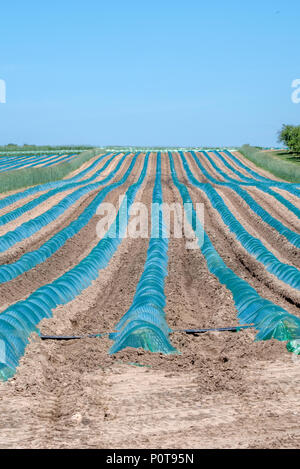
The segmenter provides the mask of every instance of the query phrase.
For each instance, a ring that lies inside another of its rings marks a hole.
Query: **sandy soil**
[[[96,214],[87,225],[65,243],[63,247],[59,250],[45,262],[39,265],[35,268],[7,283],[0,285],[0,291],[6,301],[6,306],[10,304],[25,298],[33,291],[43,284],[50,283],[63,274],[67,269],[71,269],[83,259],[94,247],[99,241],[96,230],[96,225],[102,216]],[[135,182],[143,164],[143,156],[141,155],[136,164],[133,171],[128,178],[126,183],[111,192],[105,197],[104,202],[114,204],[117,208],[119,200],[119,195],[125,193],[130,184]],[[75,205],[71,213],[64,223],[58,222],[55,228],[55,232],[52,231],[51,236],[62,229],[79,216],[86,207],[96,197],[100,190],[99,188],[86,198],[79,206]],[[124,165],[115,177],[112,182],[117,181],[121,178],[127,169],[127,165]],[[30,245],[30,251],[37,248],[47,240],[43,238],[41,243],[34,243]],[[34,236],[27,241],[32,242]],[[0,309],[5,309],[2,305]]]
[[[52,237],[54,233],[61,229],[64,225],[69,224],[73,217],[72,212],[82,206],[82,203],[85,207],[88,198],[91,203],[91,198],[96,196],[99,191],[108,185],[122,177],[124,173],[128,168],[130,164],[130,159],[124,162],[120,170],[109,183],[99,187],[84,195],[54,220],[46,225],[44,228],[39,230],[29,238],[26,238],[12,246],[6,251],[0,254],[0,264],[13,262],[17,258],[25,252],[32,248],[33,245],[35,249],[39,244],[45,243],[46,239]],[[39,205],[32,210],[31,211],[33,219],[44,213],[52,207],[57,204],[65,197],[69,194],[74,192],[79,188],[85,186],[79,186],[78,188],[66,191],[53,196],[46,202]],[[1,228],[9,230],[15,229],[23,223],[27,221],[29,216],[27,212]],[[117,157],[101,174],[94,182],[100,181],[106,178],[110,172],[114,170],[119,161]]]
[[[236,163],[233,159],[223,152],[220,152],[223,157],[234,169],[238,171],[245,176],[249,178],[251,178],[251,174],[243,168]],[[242,163],[249,167],[251,169],[255,171],[259,174],[259,172],[260,168],[256,167],[255,166],[255,165],[251,166],[251,167],[247,165],[248,161],[251,165],[251,160],[246,160],[240,153],[236,152],[232,152],[232,154],[240,159]],[[227,169],[227,171],[231,174],[236,174],[231,170]],[[266,177],[271,177],[270,173],[268,176],[265,174],[261,174]],[[256,180],[255,178],[252,179]]]
[[[194,203],[199,202],[204,204],[205,208],[205,229],[216,248],[228,266],[240,276],[248,281],[258,292],[262,296],[267,298],[283,307],[294,314],[299,314],[299,292],[280,281],[273,275],[266,271],[263,265],[255,260],[242,246],[224,223],[217,211],[211,205],[208,198],[203,191],[188,183],[180,158],[174,155],[176,167],[182,181],[188,186],[190,194]],[[201,174],[199,169],[193,161],[189,159],[190,166],[197,178],[197,171]]]
[[[299,415],[300,358],[288,353],[284,344],[276,341],[254,342],[255,333],[252,329],[238,332],[211,332],[194,336],[176,332],[171,335],[172,343],[180,353],[167,356],[129,348],[112,356],[107,353],[112,343],[107,337],[74,341],[41,341],[39,337],[33,336],[14,378],[0,385],[0,448],[268,448],[300,448]],[[55,309],[52,319],[41,321],[41,332],[49,334],[83,334],[113,330],[116,323],[130,306],[145,262],[148,243],[147,239],[124,239],[111,261],[89,288],[71,302]],[[210,274],[200,251],[186,249],[186,239],[175,239],[171,233],[169,248],[169,269],[165,287],[167,302],[165,310],[168,323],[173,330],[194,327],[220,327],[238,324],[231,293]],[[296,297],[292,289],[285,288],[239,246],[205,196],[199,189],[188,185],[193,200],[205,203],[205,228],[226,263],[256,288],[261,295],[283,306],[294,314],[299,314]],[[94,246],[96,218],[47,262],[13,282],[0,286],[1,301],[12,303],[69,269]],[[298,261],[291,248],[263,223],[257,227],[258,236],[281,255],[286,262]],[[249,215],[250,211],[227,190],[222,189],[231,209],[254,231],[259,219]],[[162,158],[162,182],[164,201],[180,202],[179,193],[172,183],[168,159]],[[145,182],[137,195],[137,200],[149,205],[152,197],[156,158],[152,155]],[[178,156],[173,156],[179,178],[186,183],[186,178]],[[126,187],[137,179],[143,163],[142,157]],[[196,176],[205,182],[190,158],[189,162]],[[277,210],[273,203],[268,208],[275,218]],[[80,209],[76,208],[70,216],[77,217]],[[115,201],[118,191],[111,193],[111,201]],[[88,197],[82,203],[88,203]]]
[[[239,176],[225,166],[221,160],[212,153],[208,152],[208,154],[210,157],[218,167],[219,168],[230,177],[237,181],[238,182],[242,182],[242,181]],[[204,156],[202,152],[198,152],[197,155],[200,160],[205,166],[208,171],[217,179],[221,181],[229,182],[227,180],[223,178],[220,174],[218,174],[211,164],[209,160]]]

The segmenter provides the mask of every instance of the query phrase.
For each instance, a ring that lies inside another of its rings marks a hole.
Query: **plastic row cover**
[[[0,167],[6,166],[8,164],[15,164],[13,163],[22,161],[27,158],[31,158],[40,156],[41,157],[45,157],[50,155],[44,154],[45,155],[40,154],[40,155],[33,154],[29,155],[30,154],[25,155],[23,154],[21,155],[10,155],[4,156],[0,155]]]
[[[285,190],[299,197],[300,193],[297,187],[299,186],[298,184],[288,183],[276,181],[269,183],[273,180],[266,180],[269,182],[264,182],[255,180],[255,179],[244,176],[241,172],[237,170],[231,165],[227,161],[218,151],[214,151],[214,153],[224,164],[227,167],[241,178],[243,181],[238,181],[231,178],[224,173],[223,174],[226,179],[230,180],[242,185],[246,185],[253,186],[277,199],[281,203],[294,213],[299,217],[300,215],[300,210],[297,208],[283,196],[270,188],[273,186]],[[206,156],[208,157],[207,152],[205,152]]]
[[[243,181],[245,181],[253,185],[259,184],[259,180],[253,179],[253,177],[248,177],[231,165],[227,160],[227,159],[222,156],[220,152],[216,151],[212,151],[223,163],[228,169],[234,173]],[[230,178],[225,172],[224,174],[224,178],[228,179],[226,180],[230,180],[233,178]],[[233,182],[241,183],[241,181],[236,180]],[[208,157],[208,153],[206,151],[204,155]],[[269,184],[266,182],[260,182],[263,184]]]
[[[244,169],[255,178],[268,184],[268,185],[281,188],[299,197],[300,193],[300,191],[296,188],[300,185],[296,183],[291,183],[278,181],[263,177],[256,172],[252,170],[247,166],[244,164],[236,157],[230,152],[227,149],[223,152],[236,163],[236,164]]]
[[[210,175],[206,169],[203,166],[196,155],[192,150],[191,153],[197,165],[201,170],[207,179],[218,185],[228,187],[237,193],[248,205],[256,214],[260,216],[263,221],[271,226],[282,235],[290,242],[297,247],[300,247],[300,235],[291,230],[283,224],[278,220],[272,216],[255,201],[248,192],[241,188],[238,184],[234,183],[230,183],[219,181]],[[223,176],[226,174],[223,172],[205,152],[203,152],[213,167],[217,171]]]
[[[60,186],[49,191],[37,198],[21,206],[16,209],[9,212],[4,215],[0,216],[0,225],[6,224],[16,219],[21,216],[28,211],[36,207],[50,198],[58,194],[71,189],[86,185],[95,181],[108,166],[115,157],[115,155],[108,159],[101,169],[95,172],[90,178],[83,181],[74,181],[70,183]],[[124,162],[125,155],[122,160]]]
[[[73,158],[76,154],[70,154],[63,157],[60,157],[55,160],[52,160],[51,162],[44,164],[46,163],[39,164],[39,167],[49,167],[56,164],[63,162],[65,162]]]
[[[300,194],[297,188],[298,184],[286,183],[279,182],[279,184],[284,184],[286,187],[281,187],[276,184],[277,180],[274,184],[254,180],[253,178],[249,178],[245,176],[229,164],[225,158],[217,151],[214,151],[215,154],[224,164],[241,178],[246,180],[247,182],[238,181],[234,181],[242,185],[248,185],[257,187],[260,190],[270,195],[276,199],[299,217],[300,215],[300,210],[297,208],[290,202],[280,194],[275,191],[271,189],[271,186],[278,187],[285,190],[290,192],[299,197]],[[229,177],[226,176],[228,181]]]
[[[0,377],[4,380],[14,375],[20,358],[24,353],[30,333],[37,331],[37,325],[43,318],[51,317],[53,309],[72,300],[92,283],[97,277],[100,270],[106,267],[121,241],[126,229],[126,220],[131,206],[135,198],[136,194],[146,175],[149,153],[145,159],[143,168],[137,182],[130,186],[126,193],[127,199],[124,199],[116,218],[106,234],[85,258],[77,265],[50,284],[43,286],[30,295],[26,300],[18,302],[8,307],[0,316]],[[118,215],[127,209],[127,216],[121,218],[121,224]],[[116,231],[120,236],[115,236]]]
[[[208,197],[213,207],[217,210],[225,224],[227,225],[231,232],[235,234],[237,239],[246,250],[260,262],[264,265],[269,272],[281,280],[294,288],[299,289],[300,285],[300,273],[298,269],[288,264],[285,264],[278,260],[276,256],[268,250],[260,240],[251,236],[248,232],[234,216],[230,211],[216,190],[209,184],[200,182],[194,177],[182,152],[179,152],[189,181],[194,185],[204,191]]]
[[[136,162],[138,156],[138,152],[133,158],[129,167],[123,177],[118,181],[109,185],[100,191],[93,200],[84,210],[77,219],[73,220],[69,225],[57,233],[40,247],[34,251],[26,253],[14,263],[3,265],[0,266],[0,284],[7,282],[13,279],[48,259],[66,243],[66,241],[72,237],[87,225],[96,212],[98,207],[107,195],[110,192],[123,184],[128,178]]]
[[[159,209],[162,203],[161,174],[161,153],[158,151],[157,158],[156,176],[152,201],[158,209],[151,212],[151,222],[152,230],[144,270],[138,283],[133,302],[131,306],[116,326],[118,332],[110,334],[110,338],[115,341],[110,350],[111,355],[127,347],[143,348],[152,352],[172,353],[176,351],[169,341],[169,334],[171,331],[166,322],[164,310],[165,304],[164,284],[167,274],[168,254],[168,239],[166,235],[162,214]]]
[[[275,183],[275,185],[279,183],[280,185],[283,184],[290,184],[270,179],[261,175],[246,165],[238,158],[231,152],[227,150],[224,150],[223,153],[225,154],[241,168],[242,168],[247,172],[253,177],[258,180],[271,184]]]
[[[32,195],[38,192],[63,186],[72,182],[79,180],[96,167],[103,159],[112,153],[108,153],[103,155],[102,155],[93,162],[89,167],[82,171],[72,178],[40,184],[0,199],[0,210],[30,195]],[[116,157],[119,153],[114,154]]]
[[[295,341],[300,340],[300,318],[288,313],[286,310],[268,300],[261,297],[247,282],[236,275],[224,262],[221,257],[215,249],[206,232],[204,230],[204,241],[199,242],[199,246],[206,260],[209,271],[218,278],[218,280],[228,288],[232,293],[236,308],[238,313],[238,317],[241,324],[253,324],[258,331],[256,340],[267,340],[273,338],[282,341],[291,341],[288,345],[289,348],[296,347]],[[195,222],[197,215],[194,209],[191,197],[186,186],[178,180],[171,153],[169,152],[171,171],[173,181],[180,193],[183,201],[190,209],[186,213],[188,221],[195,230],[196,237],[201,241],[203,238],[203,231],[199,219],[195,228]]]
[[[70,154],[68,155],[55,155],[55,156],[51,158],[47,158],[43,161],[37,161],[28,165],[29,164],[24,165],[21,169],[25,168],[40,167],[48,167],[53,165],[64,161],[74,157],[76,155],[74,154]]]
[[[58,158],[64,156],[68,156],[64,153],[63,155],[62,153],[58,154],[52,153],[54,154],[36,154],[28,155],[14,156],[6,157],[6,159],[5,160],[2,156],[0,159],[0,169],[5,168],[3,167],[8,168],[12,167],[21,163],[23,164],[41,162],[41,163],[45,161],[50,160],[53,158]]]
[[[224,153],[241,168],[242,168],[249,174],[256,179],[267,183],[271,183],[275,182],[275,184],[279,182],[263,176],[256,172],[246,165],[238,158],[229,151],[224,149],[223,153]]]
[[[203,151],[204,156],[207,158],[216,171],[224,177],[228,181],[238,185],[253,187],[257,188],[262,191],[270,195],[278,201],[292,212],[298,217],[300,217],[300,209],[298,208],[280,194],[270,188],[268,184],[256,181],[252,178],[248,178],[244,176],[245,182],[237,179],[232,178],[220,169],[210,157],[206,151]],[[234,172],[241,178],[242,174],[230,165],[223,157],[219,152],[215,151],[214,150],[214,154],[230,169]],[[218,184],[228,184],[223,182],[217,181]]]
[[[48,154],[42,155],[38,155],[32,154],[34,155],[23,155],[22,157],[8,158],[4,162],[2,157],[0,160],[0,170],[5,169],[3,170],[7,170],[14,169],[15,166],[19,166],[19,167],[27,165],[27,163],[32,163],[40,161],[42,162],[47,159],[56,157],[58,156],[57,154],[47,155]]]
[[[83,186],[67,196],[54,206],[40,215],[20,225],[14,230],[7,233],[0,237],[0,252],[4,252],[12,246],[23,239],[28,238],[56,219],[78,200],[84,195],[104,185],[114,177],[119,170],[126,157],[125,154],[114,170],[112,170],[108,176],[101,181]]]
[[[0,159],[0,168],[2,168],[14,165],[24,161],[33,161],[33,159],[35,159],[40,158],[40,159],[49,157],[50,156],[54,156],[54,153],[53,155],[49,155],[45,154],[46,155],[39,155],[34,154],[30,155],[12,156],[2,156]]]
[[[39,158],[35,161],[28,165],[28,161],[24,161],[23,163],[15,165],[11,165],[6,168],[2,169],[0,167],[0,173],[3,172],[20,169],[33,167],[40,166],[50,166],[59,162],[69,159],[75,155],[76,154],[73,154],[69,155],[52,155],[45,158]]]
[[[220,174],[225,178],[230,181],[240,185],[247,186],[253,186],[266,193],[270,195],[278,201],[292,212],[299,218],[300,216],[300,209],[293,204],[279,193],[270,188],[271,185],[267,183],[263,183],[250,178],[246,178],[247,182],[238,181],[228,176],[216,166],[214,162],[210,158],[207,153],[208,152],[203,152],[207,158],[211,161],[211,163]],[[232,171],[239,175],[242,174],[226,162],[226,161],[223,157],[218,151],[213,152],[225,163],[227,167],[232,168]],[[293,187],[295,186],[290,184],[289,187]]]

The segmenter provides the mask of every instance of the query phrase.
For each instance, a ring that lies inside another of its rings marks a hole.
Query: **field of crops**
[[[71,160],[76,154],[66,154],[38,155],[34,154],[32,155],[24,155],[12,156],[0,155],[0,173],[8,171],[22,169],[26,168],[41,167],[48,167],[64,162]]]
[[[300,337],[299,293],[300,283],[299,184],[288,183],[258,168],[236,151],[142,151],[134,152],[111,151],[95,155],[66,178],[0,194],[0,404],[5,439],[0,437],[0,447],[213,447],[251,447],[293,446],[300,441],[298,400]],[[0,159],[0,172],[53,165],[71,160],[75,155],[6,156]],[[164,203],[183,214],[188,228],[182,236],[175,236],[173,223],[168,237],[166,214],[149,209]],[[132,208],[137,202],[150,210],[145,227],[150,236],[124,236],[136,221]],[[108,203],[118,208],[106,234],[101,239],[97,233],[101,204]],[[75,340],[41,340],[40,335],[83,337]],[[203,333],[186,334],[183,330],[233,328],[238,332],[213,330]],[[205,217],[199,218],[197,205],[202,204]],[[269,430],[263,436],[261,427]],[[118,196],[126,194],[121,203]]]

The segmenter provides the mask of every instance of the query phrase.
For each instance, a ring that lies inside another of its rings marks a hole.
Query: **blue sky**
[[[291,102],[292,81],[300,77],[300,4],[299,0],[206,1],[196,0],[124,0],[46,1],[18,1],[1,3],[0,42],[0,78],[7,82],[7,103],[0,105],[0,144],[8,143],[122,145],[237,145],[248,143],[267,146],[276,145],[277,132],[283,123],[300,124],[300,106]]]

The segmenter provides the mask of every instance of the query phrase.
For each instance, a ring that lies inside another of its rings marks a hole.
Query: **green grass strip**
[[[298,165],[285,159],[283,159],[276,155],[276,153],[270,152],[266,152],[262,151],[255,147],[248,145],[243,145],[238,151],[246,158],[251,161],[257,166],[268,171],[277,177],[278,177],[289,182],[300,183],[300,163],[298,167]]]
[[[84,163],[101,153],[102,149],[94,148],[89,150],[81,152],[76,158],[76,156],[69,161],[49,167],[42,167],[38,168],[34,167],[4,172],[0,174],[0,193],[16,190],[39,184],[60,180],[67,176],[67,175],[81,167]]]

